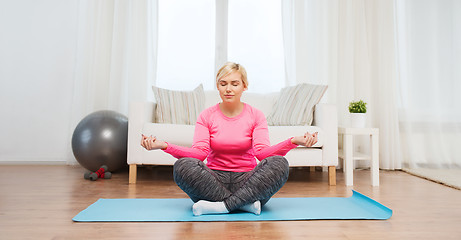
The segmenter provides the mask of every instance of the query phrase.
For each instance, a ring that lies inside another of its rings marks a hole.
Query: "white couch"
[[[189,125],[169,124],[153,123],[155,102],[132,102],[130,105],[128,131],[128,152],[127,161],[130,166],[129,175],[129,183],[136,183],[137,169],[137,165],[173,165],[176,159],[170,155],[160,150],[147,151],[140,144],[141,134],[155,136],[159,139],[178,145],[190,147],[192,143],[195,125]],[[290,137],[298,135],[302,135],[306,132],[318,132],[318,143],[309,148],[300,146],[287,153],[286,157],[291,167],[298,166],[317,166],[328,167],[329,175],[329,185],[336,185],[336,167],[338,164],[338,141],[337,118],[336,106],[331,104],[316,104],[314,114],[314,121],[312,126],[269,126],[270,141],[272,145],[280,142]],[[267,117],[270,113],[279,93],[261,94],[244,92],[242,96],[242,101],[262,111]],[[217,91],[205,91],[205,108],[209,107],[221,101]]]

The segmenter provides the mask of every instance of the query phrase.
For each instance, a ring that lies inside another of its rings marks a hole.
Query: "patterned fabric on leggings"
[[[263,206],[284,184],[288,180],[289,170],[289,166],[287,160],[281,156],[273,156],[262,160],[251,172],[232,172],[213,170],[209,169],[202,161],[194,158],[182,158],[177,160],[174,165],[174,179],[177,185],[195,202],[202,200],[206,200],[215,202],[219,201],[223,201],[227,209],[230,211],[236,210],[245,205],[259,200]]]

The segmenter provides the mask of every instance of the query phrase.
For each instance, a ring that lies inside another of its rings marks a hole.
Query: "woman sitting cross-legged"
[[[241,210],[260,215],[261,207],[287,182],[289,171],[289,165],[284,156],[292,149],[300,145],[309,147],[317,143],[317,133],[306,133],[301,136],[292,137],[271,147],[269,140],[269,136],[266,118],[261,111],[241,101],[242,93],[247,90],[248,84],[246,71],[240,64],[232,63],[226,63],[217,73],[216,82],[222,102],[204,110],[199,116],[196,123],[192,148],[174,145],[152,137],[142,136],[141,145],[148,150],[160,149],[179,159],[174,163],[174,181],[194,201],[193,210],[194,215],[227,213],[237,210]],[[255,157],[261,161],[257,164]],[[202,163],[207,158],[207,164]]]

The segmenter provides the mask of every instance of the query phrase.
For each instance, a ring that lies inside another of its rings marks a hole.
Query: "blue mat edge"
[[[273,220],[269,219],[269,220],[265,219],[257,220],[252,219],[244,220],[234,220],[237,221],[305,221],[310,220],[308,221],[317,220],[384,220],[388,219],[393,215],[393,211],[389,208],[378,202],[352,189],[353,194],[349,197],[337,197],[339,198],[350,199],[354,198],[358,198],[362,199],[367,202],[371,202],[375,206],[376,206],[386,213],[386,217],[372,219],[364,218],[356,218],[344,219],[332,218],[310,219],[285,219]],[[72,218],[72,221],[77,222],[192,222],[189,220],[176,220],[164,221],[134,220],[126,221],[128,220],[114,220],[110,221],[104,220],[78,220],[79,214],[85,211],[94,205],[101,201],[108,200],[125,200],[123,199],[109,199],[101,198],[83,210],[78,213],[77,215]],[[222,222],[226,222],[229,220],[202,220],[204,219],[198,220],[198,218],[196,222],[206,222],[211,221]],[[153,199],[151,198],[141,198],[144,199]],[[289,197],[284,199],[290,199]],[[182,199],[187,199],[185,198],[179,198]],[[139,199],[138,197],[134,199]]]
[[[352,194],[351,198],[354,197],[366,199],[366,201],[372,202],[373,204],[377,206],[385,212],[387,213],[387,214],[386,218],[383,218],[383,220],[388,219],[393,215],[393,210],[387,207],[373,199],[369,197],[354,190],[352,190],[353,192],[353,196]]]

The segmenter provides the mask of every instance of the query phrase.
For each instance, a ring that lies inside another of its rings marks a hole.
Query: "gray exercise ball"
[[[102,110],[90,114],[81,120],[75,129],[72,136],[72,147],[73,153],[77,161],[85,168],[91,171],[97,171],[103,165],[109,167],[107,171],[112,172],[127,166],[127,147],[128,125],[128,117],[114,111]]]

